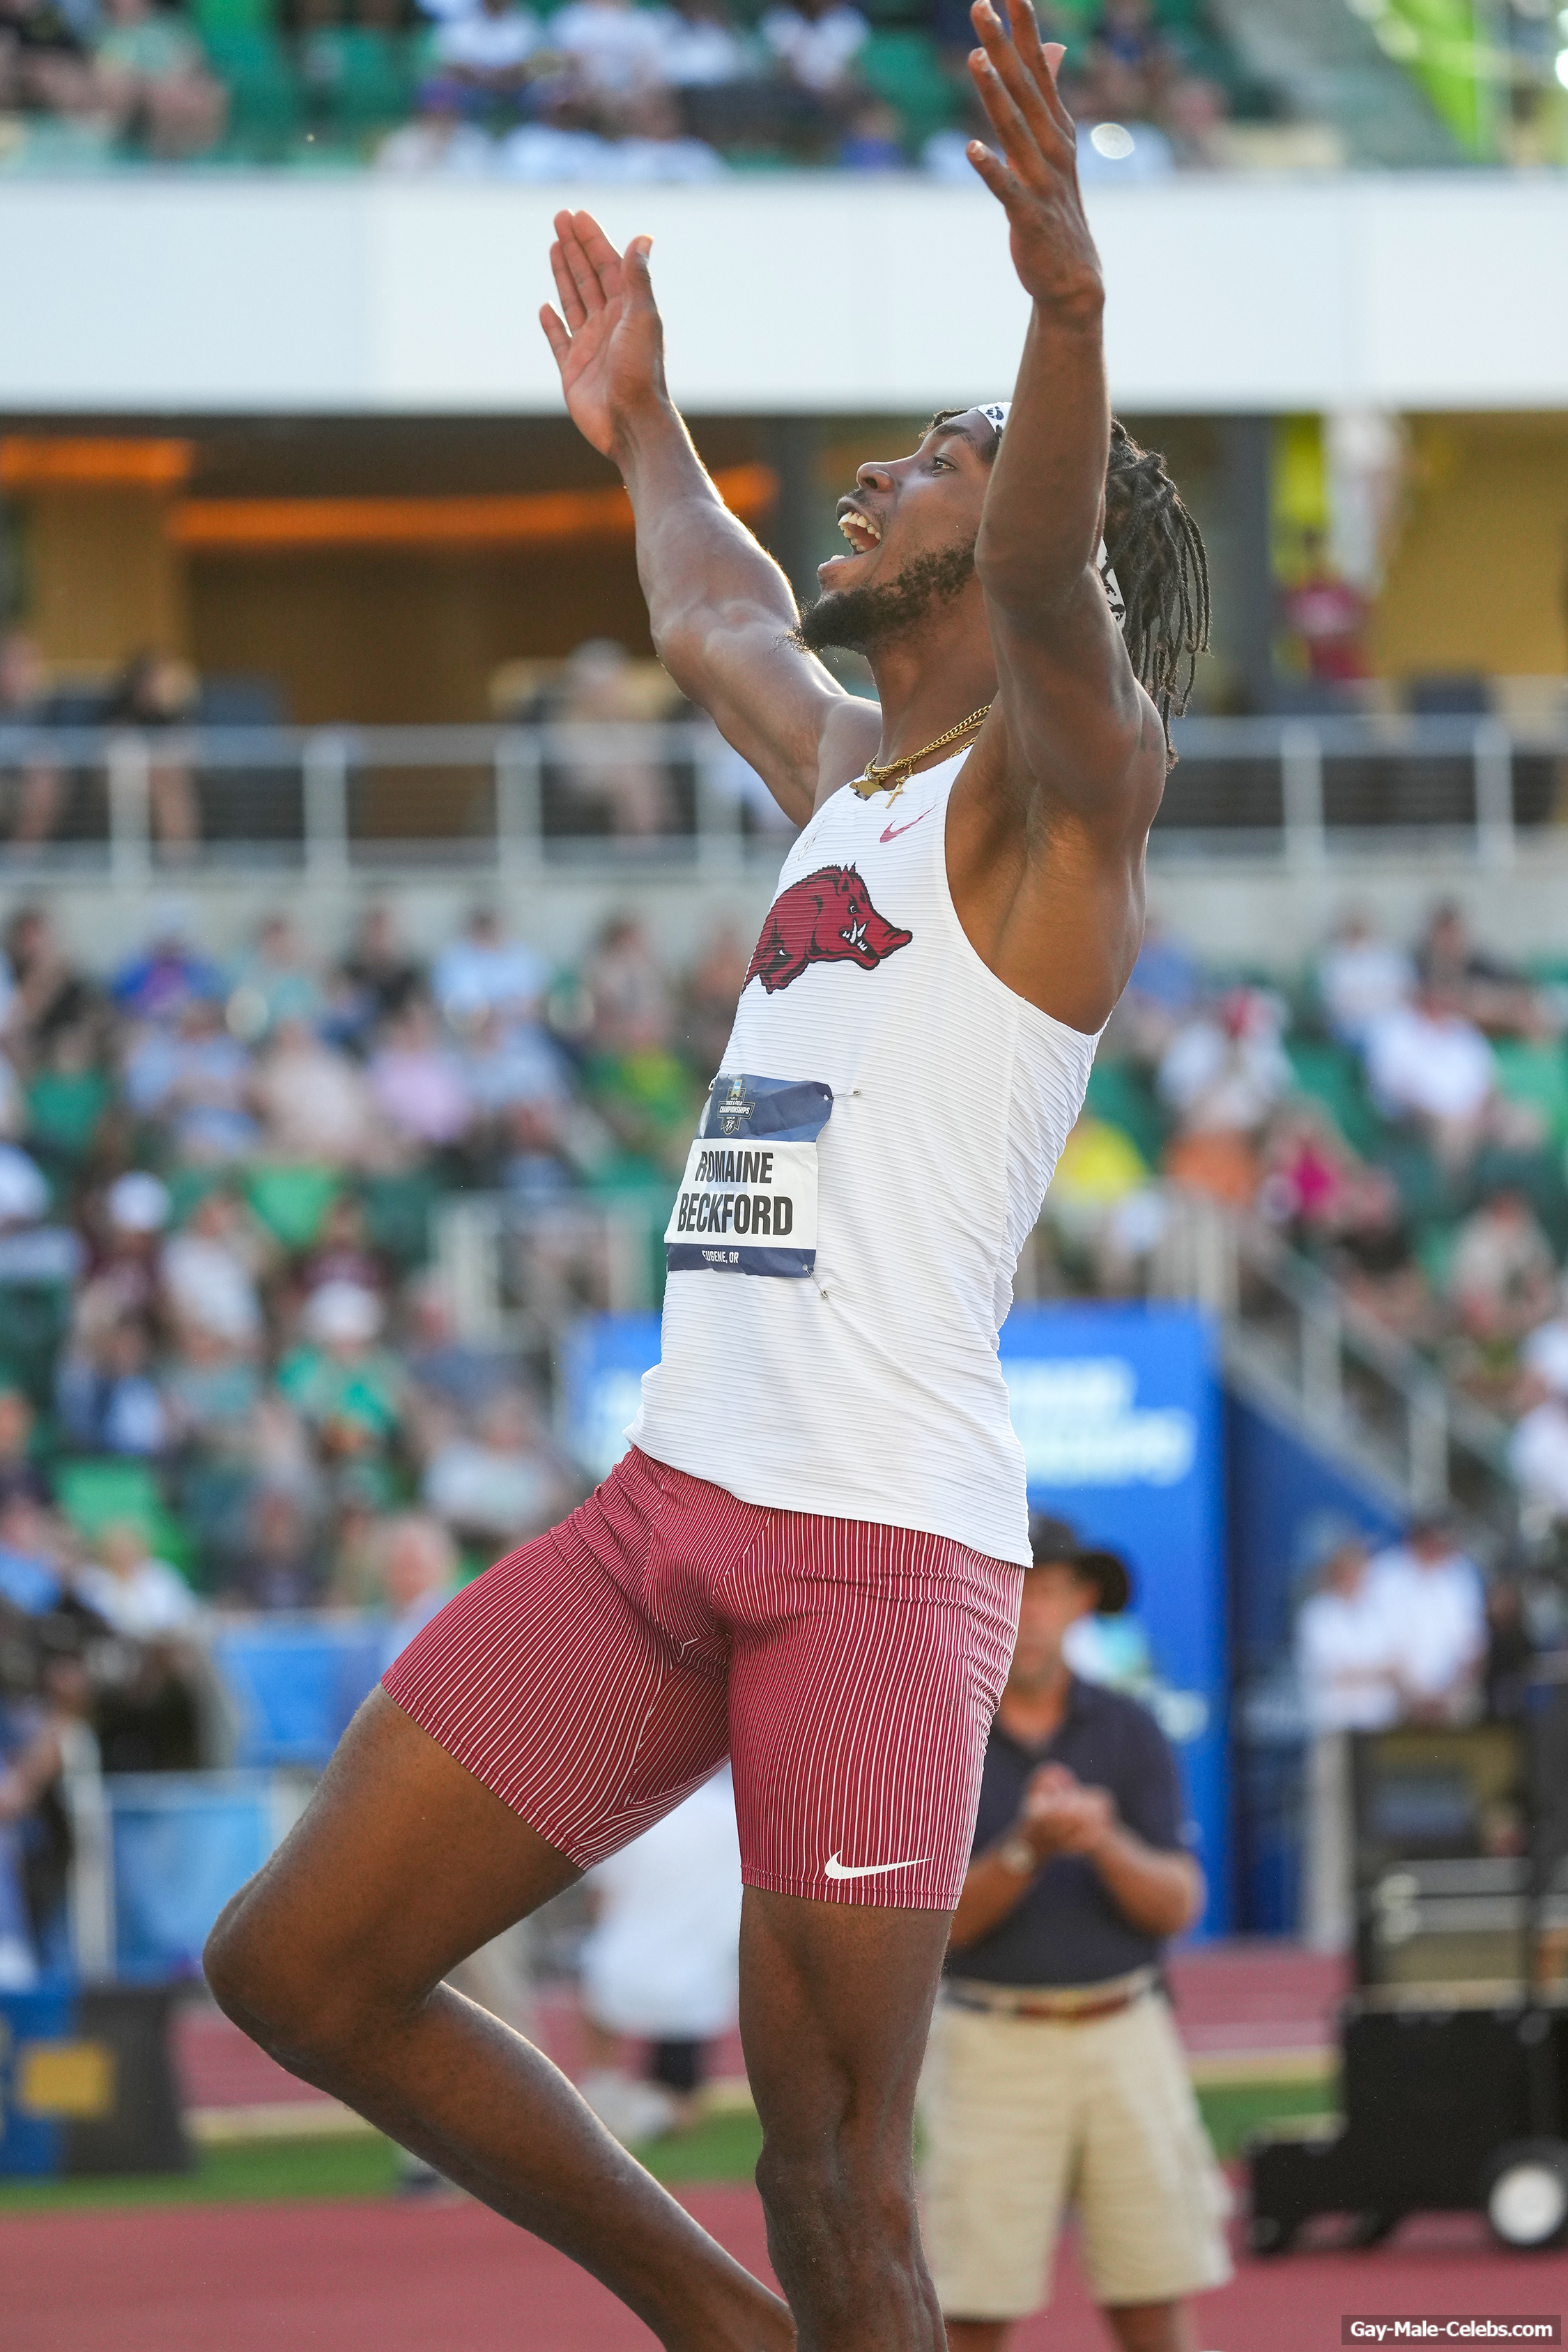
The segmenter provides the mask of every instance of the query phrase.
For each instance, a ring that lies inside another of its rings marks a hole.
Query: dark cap
[[[1126,1610],[1131,1596],[1131,1580],[1123,1559],[1108,1549],[1085,1546],[1069,1522],[1043,1513],[1033,1513],[1029,1521],[1029,1538],[1035,1566],[1064,1564],[1097,1590],[1096,1614],[1111,1615]]]

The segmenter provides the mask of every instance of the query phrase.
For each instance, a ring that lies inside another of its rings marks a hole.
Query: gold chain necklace
[[[976,729],[987,716],[991,706],[987,704],[911,755],[879,765],[868,761],[861,776],[852,781],[858,796],[868,799],[880,790],[889,789],[889,779],[898,777],[890,788],[889,805],[899,796],[914,768],[924,759]]]

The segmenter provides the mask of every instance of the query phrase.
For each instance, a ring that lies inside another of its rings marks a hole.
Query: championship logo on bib
[[[817,1216],[817,1137],[832,1113],[833,1092],[824,1084],[725,1073],[712,1084],[665,1236],[667,1268],[790,1277],[806,1276],[815,1267]]]

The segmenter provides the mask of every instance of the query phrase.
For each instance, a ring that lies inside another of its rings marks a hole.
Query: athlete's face
[[[1024,1579],[1017,1637],[1009,1681],[1010,1687],[1026,1691],[1050,1680],[1059,1667],[1064,1639],[1072,1623],[1093,1612],[1098,1596],[1096,1586],[1066,1563],[1047,1563],[1029,1570]]]
[[[973,575],[973,555],[996,441],[993,426],[978,411],[970,411],[930,430],[911,456],[866,463],[858,469],[856,490],[838,501],[837,515],[847,551],[817,567],[823,598],[805,616],[802,635],[811,646],[848,645],[861,651],[921,622],[935,607],[962,593]]]

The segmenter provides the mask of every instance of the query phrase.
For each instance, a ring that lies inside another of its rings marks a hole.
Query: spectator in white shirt
[[[1468,1334],[1482,1343],[1516,1340],[1542,1321],[1550,1309],[1555,1287],[1556,1265],[1551,1244],[1524,1194],[1512,1187],[1499,1187],[1463,1222],[1448,1272],[1447,1290]]]
[[[1520,1364],[1530,1383],[1538,1384],[1530,1402],[1538,1402],[1542,1394],[1568,1398],[1568,1301],[1560,1299],[1556,1312],[1529,1333],[1520,1349]]]
[[[432,990],[444,1018],[457,1027],[464,1029],[492,1010],[507,1022],[531,1017],[546,985],[550,971],[542,956],[522,943],[505,939],[495,909],[480,906],[470,914],[462,935],[438,955],[432,974]],[[552,21],[552,38],[555,34],[569,8]]]
[[[1288,1010],[1273,991],[1242,988],[1232,991],[1216,1009],[1188,1021],[1175,1032],[1159,1060],[1157,1091],[1180,1119],[1184,1132],[1255,1132],[1289,1092],[1292,1082],[1291,1066],[1280,1042]]]
[[[1331,1531],[1318,1588],[1300,1608],[1295,1630],[1296,1669],[1310,1730],[1306,1773],[1306,1829],[1300,1924],[1304,1938],[1314,1950],[1339,1951],[1347,1948],[1353,1930],[1350,1733],[1386,1728],[1398,1719],[1401,1701],[1395,1627],[1373,1588],[1366,1544],[1346,1528]]]
[[[457,91],[464,111],[488,115],[515,110],[531,71],[531,62],[542,41],[541,28],[532,13],[509,0],[478,0],[478,5],[442,23],[435,42],[434,58],[438,79]]]
[[[152,1640],[190,1629],[199,1613],[198,1603],[190,1589],[173,1567],[151,1554],[142,1528],[128,1522],[106,1527],[98,1541],[98,1562],[82,1568],[75,1580],[79,1596],[115,1633],[131,1639]]]
[[[550,49],[571,59],[587,93],[614,102],[659,84],[665,37],[658,17],[651,11],[630,6],[627,0],[572,0],[549,21]]]
[[[1512,1433],[1509,1452],[1510,1467],[1528,1507],[1553,1521],[1568,1520],[1568,1401],[1562,1392],[1546,1393],[1538,1374],[1525,1392],[1535,1399],[1522,1413]]]
[[[1380,1553],[1371,1564],[1372,1592],[1387,1617],[1396,1653],[1404,1715],[1419,1722],[1451,1723],[1472,1719],[1478,1706],[1487,1643],[1484,1587],[1477,1565],[1458,1548],[1446,1517],[1435,1516],[1412,1523],[1404,1543]]]
[[[1372,1024],[1409,999],[1415,992],[1416,974],[1413,959],[1402,949],[1378,936],[1367,916],[1356,911],[1343,919],[1318,961],[1316,978],[1319,993],[1331,1031],[1342,1042],[1361,1047]]]
[[[1451,993],[1428,985],[1415,1001],[1385,1012],[1371,1024],[1365,1037],[1366,1069],[1373,1097],[1387,1117],[1416,1125],[1442,1165],[1453,1174],[1464,1171],[1486,1139],[1528,1148],[1540,1140],[1539,1126],[1522,1107],[1508,1105],[1498,1096],[1492,1054],[1481,1031],[1461,1014]]]
[[[853,94],[858,87],[853,70],[855,59],[869,37],[869,24],[858,10],[841,0],[793,0],[793,5],[771,7],[762,18],[761,32],[767,47],[798,86],[820,100],[830,100]]]
[[[662,38],[661,64],[663,79],[671,89],[715,88],[744,79],[752,69],[748,49],[731,20],[723,0],[675,0],[675,5],[660,11],[658,18]]]
[[[658,2136],[689,2114],[704,2073],[704,2047],[733,2023],[737,2011],[742,1882],[732,1783],[727,1765],[662,1820],[591,1873],[586,1883],[596,1917],[581,1952],[582,1994],[591,2063],[582,2091],[606,2127],[627,2142]],[[652,2042],[651,2082],[638,2082],[625,2071],[622,2036]]]

